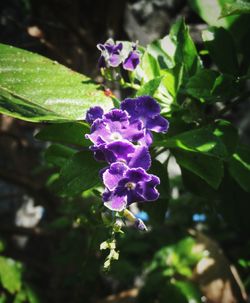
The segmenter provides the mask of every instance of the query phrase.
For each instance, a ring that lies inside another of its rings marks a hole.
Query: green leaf
[[[82,151],[73,155],[64,165],[61,170],[59,180],[55,181],[54,188],[57,193],[63,196],[74,196],[79,194],[97,185],[100,181],[99,172],[102,167],[100,163],[95,160],[92,152],[88,151]]]
[[[13,303],[20,303],[27,302],[26,299],[27,301],[27,296],[25,291],[24,290],[20,290],[22,291],[19,291],[16,295],[14,300]]]
[[[161,87],[163,86],[171,96],[175,97],[177,94],[178,88],[179,90],[179,85],[177,75],[175,67],[174,69],[165,70],[164,72],[164,76],[161,82]]]
[[[235,180],[245,191],[250,192],[250,149],[248,146],[240,145],[237,149],[235,153],[234,153],[230,162],[229,163],[229,170],[231,175]]]
[[[220,120],[215,123],[215,125],[213,129],[213,133],[224,145],[227,151],[227,155],[225,159],[229,160],[231,156],[235,151],[237,147],[238,143],[239,136],[238,135],[238,130],[228,121],[224,120]]]
[[[222,180],[224,171],[223,166],[223,161],[219,159],[195,152],[190,152],[182,150],[173,150],[173,153],[176,159],[177,163],[181,166],[197,175],[205,181],[211,186],[216,189],[218,188]]]
[[[205,154],[216,157],[224,159],[228,159],[232,154],[237,143],[238,137],[237,131],[235,129],[229,122],[222,120],[213,125],[200,128],[184,132],[177,135],[161,141],[155,143],[155,145],[160,146],[171,148],[176,148],[187,151],[199,152]]]
[[[233,15],[244,14],[249,14],[250,12],[250,3],[246,1],[240,1],[240,0],[234,3],[225,3],[222,9],[220,17],[221,18]]]
[[[26,284],[25,286],[26,292],[29,302],[30,303],[40,303],[41,301],[38,296],[35,290],[30,285]]]
[[[193,283],[189,281],[173,281],[174,285],[178,287],[181,292],[188,300],[188,302],[196,303],[200,303],[202,302],[201,299],[202,295],[198,287]]]
[[[189,34],[189,30],[183,19],[180,19],[172,26],[169,35],[160,40],[155,41],[147,47],[147,52],[158,62],[161,69],[159,74],[164,77],[157,92],[161,94],[160,98],[162,107],[165,112],[169,112],[171,109],[171,104],[176,101],[181,103],[182,97],[179,93],[180,86],[184,83],[201,68],[201,62],[194,44]]]
[[[2,293],[0,297],[0,303],[7,303],[7,295],[4,293]]]
[[[239,78],[231,75],[225,74],[220,74],[216,79],[213,87],[211,92],[215,99],[219,101],[223,101],[237,97],[240,93],[240,87],[241,89]]]
[[[22,267],[21,263],[17,262],[13,259],[0,256],[0,278],[2,286],[6,289],[12,294],[13,294],[21,289],[22,281]]]
[[[73,71],[55,62],[36,54],[20,49],[0,43],[0,112],[17,118],[33,122],[50,121],[56,122],[61,121],[81,120],[85,118],[85,114],[89,107],[96,105],[102,105],[106,110],[111,108],[113,105],[111,98],[107,97],[98,85],[94,84],[89,78]]]
[[[44,154],[44,158],[47,163],[54,165],[58,167],[62,167],[67,161],[70,157],[72,157],[75,152],[76,154],[76,150],[60,144],[53,144],[48,147]]]
[[[238,263],[244,268],[249,268],[250,266],[250,260],[240,259],[239,258]]]
[[[172,26],[169,35],[162,39],[152,43],[148,46],[147,51],[159,62],[161,69],[171,69],[178,65],[183,65],[184,69],[184,74],[190,76],[194,74],[201,67],[201,63],[195,46],[193,41],[189,34],[189,31],[183,19],[180,19]]]
[[[212,70],[204,69],[199,71],[193,76],[189,79],[186,85],[182,88],[182,92],[200,100],[203,102],[205,101],[210,102],[215,102],[224,101],[230,98],[237,96],[239,93],[239,83],[237,78],[230,75],[224,75]]]
[[[152,55],[147,52],[146,51],[143,55],[142,59],[141,66],[143,73],[143,81],[146,82],[160,76],[160,69],[159,65],[157,61]]]
[[[86,123],[76,122],[69,122],[65,123],[60,123],[48,125],[41,129],[35,136],[36,139],[47,141],[58,142],[67,144],[71,144],[81,146],[88,146],[92,143],[91,142],[85,138],[85,134],[89,133],[90,132],[90,128],[89,127]]]
[[[207,23],[212,26],[214,26],[228,28],[232,25],[237,18],[237,17],[233,16],[224,18],[225,19],[219,19],[221,13],[222,7],[223,7],[225,3],[232,3],[236,0],[189,0],[189,3],[193,10]]]
[[[189,79],[185,87],[185,93],[186,93],[191,96],[198,99],[206,99],[210,100],[214,98],[212,95],[212,90],[217,77],[219,76],[219,73],[215,71],[211,70],[204,69],[199,71],[193,76]]]
[[[208,50],[210,55],[214,62],[218,67],[220,71],[226,73],[230,74],[237,75],[239,71],[238,61],[237,58],[237,54],[233,38],[230,32],[223,28],[210,27],[210,28],[202,32],[202,37],[206,47]]]
[[[144,96],[142,95],[154,96],[154,95],[159,87],[160,83],[161,83],[162,77],[157,77],[147,82],[137,91],[136,96]]]

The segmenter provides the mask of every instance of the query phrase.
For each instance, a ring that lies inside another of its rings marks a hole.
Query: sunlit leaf
[[[222,9],[220,17],[225,17],[233,15],[244,14],[250,14],[250,3],[247,1],[238,0],[237,2],[231,3],[225,3]]]
[[[227,159],[231,156],[237,143],[238,135],[236,129],[227,121],[222,120],[212,125],[211,125],[184,132],[177,135],[158,142],[156,140],[155,145],[163,146],[170,148],[177,148],[180,150],[192,151],[201,153],[220,158]]]
[[[48,121],[58,122],[59,121],[80,120],[84,119],[86,112],[90,106],[100,105],[109,110],[113,105],[111,98],[107,97],[98,85],[94,84],[89,78],[73,71],[57,63],[39,55],[20,49],[11,46],[0,44],[0,112],[17,118],[33,122]]]
[[[198,15],[207,23],[212,26],[222,27],[227,28],[231,26],[233,24],[237,17],[233,16],[220,19],[219,18],[221,14],[221,11],[225,3],[232,3],[236,0],[189,0],[189,4]]]
[[[152,79],[147,82],[137,91],[136,96],[144,96],[142,95],[154,96],[154,95],[158,88],[161,82],[162,78],[163,77],[157,77],[153,79]]]
[[[12,294],[20,290],[22,283],[22,274],[21,276],[22,270],[22,265],[14,260],[10,258],[7,258],[0,256],[0,279],[2,286],[6,289]]]

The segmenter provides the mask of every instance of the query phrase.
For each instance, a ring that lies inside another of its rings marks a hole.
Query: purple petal
[[[90,124],[92,124],[96,119],[101,118],[104,113],[104,112],[102,108],[98,106],[94,106],[96,107],[92,107],[87,111],[86,115],[86,119],[85,120]]]
[[[117,44],[116,45],[112,39],[108,39],[105,43],[104,46],[106,50],[107,50],[109,54],[119,54],[121,51],[123,47],[123,44],[121,42]]]
[[[151,165],[151,159],[150,154],[147,147],[143,146],[141,147],[137,147],[134,153],[132,154],[131,155],[131,159],[130,159],[128,164],[130,168],[136,168],[140,167],[146,170],[148,170]]]
[[[113,40],[112,39],[108,39],[104,44],[98,44],[97,47],[101,52],[101,56],[99,59],[98,65],[100,68],[104,68],[108,66],[107,65],[112,67],[116,67],[120,65],[122,61],[121,51],[123,47],[123,44],[121,43],[115,44]]]
[[[159,133],[160,132],[167,132],[169,125],[169,124],[168,120],[159,115],[158,115],[153,118],[147,120],[146,128],[148,129]]]
[[[153,142],[153,136],[151,132],[152,131],[149,131],[146,129],[145,128],[144,135],[139,141],[141,145],[144,145],[149,147]]]
[[[140,121],[134,121],[136,122],[132,123],[126,127],[127,128],[122,130],[123,136],[126,139],[133,142],[138,142],[144,135],[144,131],[142,127],[142,122]]]
[[[113,121],[123,122],[128,121],[128,117],[127,113],[119,109],[114,109],[108,112],[108,113],[104,115],[105,121],[110,121],[115,122]]]
[[[160,107],[156,100],[149,96],[142,96],[137,98],[137,110],[140,114],[140,116],[145,118],[152,117],[156,116],[156,115],[160,114]]]
[[[140,96],[142,97],[134,98],[128,98],[121,102],[121,108],[122,110],[126,110],[130,116],[132,121],[136,119],[141,119],[145,127],[148,118],[152,118],[155,116],[160,114],[160,107],[159,105],[152,97],[148,96]]]
[[[108,60],[108,64],[112,67],[116,67],[119,66],[122,61],[122,59],[121,55],[117,54],[114,54],[110,55],[110,56]]]
[[[85,137],[93,142],[97,146],[106,142],[106,139],[110,137],[110,133],[107,129],[105,124],[102,119],[97,118],[93,123],[91,127],[91,133],[86,135],[85,136]]]
[[[121,211],[125,209],[127,205],[127,197],[125,196],[119,196],[111,193],[104,193],[103,195],[104,205],[108,208],[113,211]]]
[[[127,141],[117,141],[107,144],[105,152],[107,161],[110,163],[118,161],[123,161],[127,162],[128,160],[129,155],[135,151],[135,148],[133,144]]]
[[[123,67],[124,69],[132,71],[135,70],[135,69],[140,62],[140,58],[138,53],[137,51],[134,51],[130,52],[128,56],[125,61],[124,60]]]
[[[129,205],[136,202],[144,202],[145,200],[145,198],[141,195],[141,191],[138,190],[138,188],[134,189],[136,190],[132,190],[128,192],[127,193],[127,204]]]
[[[120,43],[114,45],[113,49],[113,53],[120,53],[123,47],[123,45],[120,41]]]
[[[111,164],[110,168],[105,171],[102,176],[104,185],[111,191],[115,189],[117,186],[119,181],[120,181],[124,174],[128,169],[128,167],[124,164],[119,162],[117,163],[118,162]]]
[[[128,98],[122,101],[120,106],[122,111],[127,111],[127,112],[130,116],[134,116],[137,112],[136,111],[136,103],[137,105],[136,100],[138,99]]]
[[[132,168],[128,170],[125,175],[129,180],[131,182],[136,183],[141,182],[145,182],[151,180],[151,178],[149,174],[147,174],[147,173],[144,169],[140,168]]]
[[[153,175],[151,175],[151,180],[142,184],[143,194],[143,195],[147,201],[150,201],[157,200],[159,196],[159,193],[155,187],[160,184],[160,180],[157,176]]]

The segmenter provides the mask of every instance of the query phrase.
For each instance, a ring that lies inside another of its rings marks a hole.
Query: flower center
[[[110,137],[112,141],[117,141],[122,139],[122,137],[120,133],[116,132],[113,132],[115,133],[112,133]]]
[[[136,186],[136,184],[132,182],[127,182],[125,185],[125,187],[129,190],[134,190]]]

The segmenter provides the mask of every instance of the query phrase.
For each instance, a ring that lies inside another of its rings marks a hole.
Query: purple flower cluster
[[[127,53],[123,52],[124,48],[122,41],[116,44],[112,39],[108,39],[104,44],[98,44],[97,47],[101,52],[101,56],[100,56],[98,64],[99,68],[113,67],[117,67],[121,65],[122,65],[123,68],[127,70],[132,71],[136,68],[140,61],[140,54],[137,49],[137,45],[135,44],[132,45],[131,50]]]
[[[151,165],[151,158],[149,152],[149,147],[152,143],[152,131],[157,132],[166,132],[168,129],[168,121],[160,115],[160,106],[154,99],[148,96],[143,96],[132,99],[125,99],[121,104],[120,109],[112,109],[108,113],[104,113],[101,107],[94,107],[89,109],[86,116],[86,120],[91,126],[91,132],[85,136],[94,144],[89,148],[94,152],[95,158],[99,161],[105,161],[110,165],[101,171],[101,175],[105,188],[103,195],[103,199],[105,206],[114,211],[122,211],[132,203],[156,200],[159,196],[156,186],[161,182],[158,177],[147,172]]]

